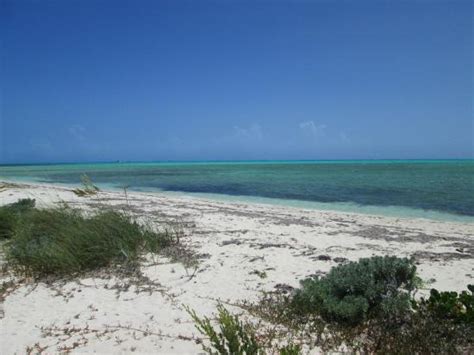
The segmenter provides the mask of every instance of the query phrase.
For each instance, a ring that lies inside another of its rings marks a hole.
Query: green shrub
[[[301,354],[301,345],[289,344],[279,349],[279,354],[282,355],[297,355]]]
[[[67,274],[109,265],[114,262],[125,263],[136,261],[142,251],[156,252],[174,242],[174,237],[170,232],[156,233],[138,224],[125,214],[113,211],[104,211],[86,218],[80,211],[66,207],[60,208],[42,210],[34,209],[17,221],[12,238],[6,244],[6,256],[10,265],[19,272],[30,275]]]
[[[250,355],[263,354],[263,350],[257,341],[253,327],[249,324],[245,324],[236,316],[230,314],[220,303],[218,306],[218,316],[217,321],[220,328],[220,332],[216,331],[212,325],[210,319],[206,317],[202,319],[198,317],[194,310],[187,309],[194,321],[199,332],[208,337],[211,344],[211,348],[203,344],[203,350],[210,354],[233,355]]]
[[[359,332],[364,334],[364,351],[369,352],[387,354],[393,353],[402,354],[447,354],[472,353],[474,349],[474,330],[473,311],[474,297],[473,292],[474,286],[468,285],[470,292],[464,291],[460,294],[453,292],[440,292],[433,289],[429,298],[417,301],[412,300],[413,307],[411,312],[407,313],[402,322],[394,323],[393,320],[380,317],[364,324]]]
[[[428,299],[414,300],[412,292],[419,282],[414,265],[411,260],[388,257],[376,257],[333,268],[326,277],[303,280],[301,289],[296,290],[293,294],[268,293],[256,304],[244,303],[244,307],[252,314],[301,335],[304,342],[317,346],[324,352],[344,351],[358,353],[389,354],[442,354],[474,353],[474,285],[468,285],[469,291],[457,292],[440,292],[433,289]]]
[[[432,289],[429,299],[422,298],[419,302],[413,302],[413,307],[414,311],[397,338],[397,343],[393,345],[402,348],[410,344],[410,350],[417,350],[420,352],[426,352],[425,349],[431,349],[432,353],[436,352],[441,353],[473,353],[474,349],[474,285],[467,285],[469,291],[463,291],[459,294],[456,292],[442,292]]]
[[[262,344],[259,342],[253,324],[242,322],[237,315],[233,315],[220,304],[217,306],[218,312],[217,322],[219,326],[219,331],[216,331],[212,325],[210,319],[206,317],[202,319],[198,317],[196,313],[188,308],[186,308],[188,312],[191,316],[195,323],[196,327],[200,333],[208,337],[210,342],[210,346],[203,345],[203,350],[209,354],[228,355],[263,355],[267,353]],[[276,353],[283,355],[297,355],[301,354],[301,346],[290,343],[285,346],[276,350]]]
[[[17,201],[17,202],[0,207],[0,240],[4,239],[8,239],[12,237],[14,229],[20,217],[34,208],[35,204],[35,199],[21,199]]]
[[[422,298],[419,302],[413,302],[414,309],[420,312],[428,312],[431,317],[443,320],[449,319],[456,323],[461,323],[474,324],[474,285],[468,285],[467,287],[469,291],[463,291],[459,294],[456,292],[440,292],[433,288],[430,293],[430,297],[427,299]]]
[[[327,321],[350,325],[358,324],[378,314],[393,315],[408,310],[410,306],[410,292],[414,290],[418,281],[416,274],[416,267],[410,259],[385,256],[360,259],[358,262],[353,262],[332,268],[326,277],[318,278],[309,278],[301,282],[301,289],[297,290],[292,302],[292,306],[295,312],[301,314],[317,314]]]

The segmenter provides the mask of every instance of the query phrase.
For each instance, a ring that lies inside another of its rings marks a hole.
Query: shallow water
[[[208,197],[281,204],[304,207],[387,214],[398,216],[457,219],[464,217],[474,218],[474,160],[426,161],[400,161],[293,161],[158,163],[118,163],[0,166],[0,179],[69,184],[80,184],[80,174],[87,173],[98,186],[114,188],[129,186],[129,190],[180,192],[203,195]]]

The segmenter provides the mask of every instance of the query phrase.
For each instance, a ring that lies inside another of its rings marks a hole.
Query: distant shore
[[[198,335],[183,305],[189,306],[200,314],[211,316],[218,300],[230,305],[243,300],[256,300],[262,291],[270,291],[283,287],[297,287],[300,280],[310,275],[326,273],[330,268],[346,261],[376,255],[392,255],[415,258],[420,276],[425,282],[425,288],[419,292],[425,295],[432,286],[440,290],[462,290],[474,280],[474,226],[470,223],[412,218],[400,218],[375,215],[315,210],[235,201],[231,203],[203,198],[156,193],[101,191],[95,196],[79,197],[68,187],[47,184],[15,183],[0,189],[1,205],[14,202],[21,198],[34,198],[39,207],[57,206],[61,202],[86,210],[106,205],[121,208],[126,205],[133,214],[163,220],[179,220],[185,227],[183,242],[199,256],[199,263],[196,270],[190,270],[166,258],[160,258],[142,266],[143,273],[151,280],[161,284],[159,293],[144,291],[133,285],[126,285],[114,276],[92,275],[74,280],[34,283],[26,279],[12,279],[18,284],[8,291],[0,305],[1,353],[24,353],[26,348],[35,346],[48,347],[46,352],[55,352],[60,347],[86,339],[77,350],[87,352],[198,353],[202,349],[196,342]],[[2,274],[1,281],[11,280],[12,275]],[[64,329],[74,329],[66,337]]]

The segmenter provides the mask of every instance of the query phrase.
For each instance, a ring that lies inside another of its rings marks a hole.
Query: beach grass
[[[21,216],[33,209],[35,205],[35,199],[21,199],[17,201],[17,202],[3,206],[0,206],[0,240],[4,239],[8,239],[12,237],[15,227],[17,223]]]
[[[83,185],[79,188],[75,188],[73,191],[77,196],[81,197],[85,197],[95,195],[101,190],[95,185],[87,174],[82,174],[80,178],[81,180],[81,185]]]
[[[174,230],[168,228],[161,231],[157,231],[148,225],[138,223],[126,213],[110,209],[106,209],[90,215],[86,215],[81,211],[65,205],[56,208],[44,209],[31,208],[27,213],[15,214],[9,209],[4,218],[9,224],[3,233],[9,236],[4,248],[8,265],[19,274],[36,276],[53,275],[66,275],[116,264],[126,265],[136,263],[144,253],[157,253],[174,244],[178,243],[179,237]]]

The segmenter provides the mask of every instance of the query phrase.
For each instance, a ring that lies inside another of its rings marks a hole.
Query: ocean
[[[410,217],[474,221],[474,160],[388,160],[348,161],[260,161],[238,162],[166,162],[24,165],[0,166],[0,179],[73,185],[80,185],[80,174],[86,174],[100,187],[108,189],[121,189],[125,186],[134,191],[176,193],[203,196],[215,199],[246,201],[332,210]]]

